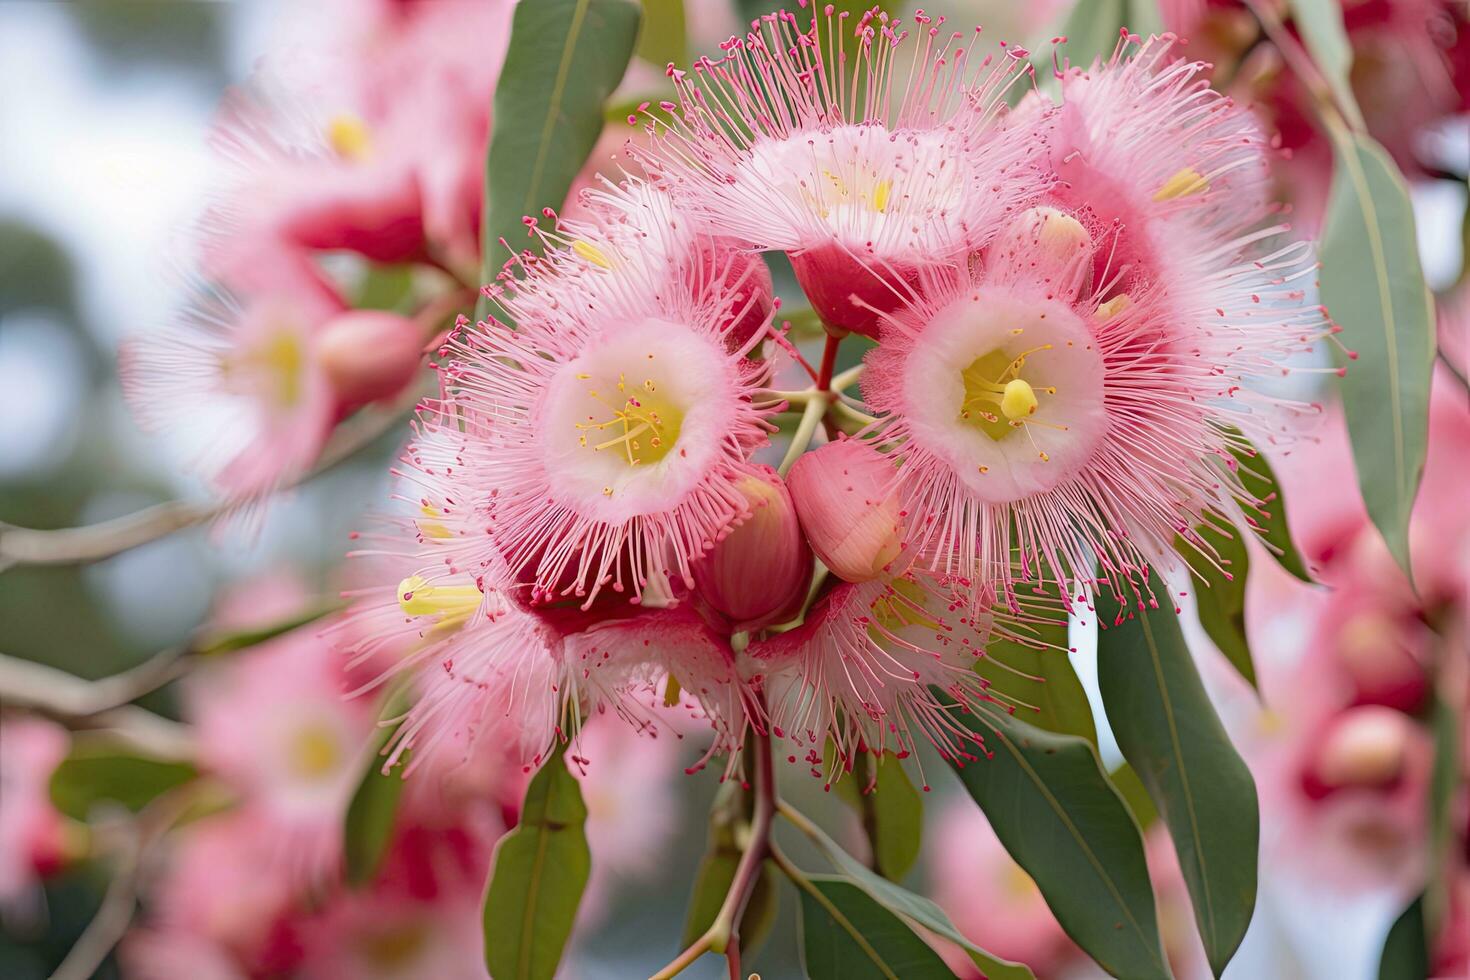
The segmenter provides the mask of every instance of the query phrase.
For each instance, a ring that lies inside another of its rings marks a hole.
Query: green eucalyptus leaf
[[[1341,389],[1361,492],[1369,514],[1401,567],[1410,573],[1408,523],[1423,471],[1426,450],[1429,388],[1435,349],[1434,306],[1419,263],[1413,213],[1405,182],[1386,152],[1368,136],[1334,130],[1335,166],[1321,248],[1320,296],[1341,332],[1342,342],[1358,356],[1346,366]]]
[[[1131,32],[1144,37],[1162,34],[1165,28],[1157,0],[1127,0],[1127,21],[1125,25]]]
[[[1111,974],[1129,977],[1166,977],[1170,975],[1158,930],[1155,904],[1139,828],[1102,767],[1096,748],[1085,739],[1041,730],[990,705],[981,705],[973,712],[951,715],[983,739],[988,756],[956,766],[960,779],[982,809],[1010,855],[1036,883],[1058,921],[1076,943]]]
[[[1446,873],[1453,863],[1452,851],[1456,835],[1456,806],[1460,784],[1463,712],[1460,700],[1464,687],[1463,680],[1456,683],[1450,679],[1461,672],[1447,663],[1442,668],[1444,675],[1438,684],[1431,719],[1434,753],[1429,785],[1429,878],[1424,895],[1423,913],[1427,931],[1437,934],[1448,913],[1448,885]],[[1455,653],[1445,651],[1449,658]]]
[[[503,239],[512,249],[537,248],[521,218],[528,216],[541,222],[543,207],[559,208],[602,133],[604,103],[620,82],[632,55],[642,15],[637,0],[537,0],[516,5],[507,55],[494,95],[494,122],[487,156],[482,244],[482,281],[492,283],[509,255],[499,243]],[[477,314],[485,313],[483,298]]]
[[[344,839],[345,878],[354,887],[362,885],[375,878],[392,837],[398,807],[404,787],[404,774],[398,766],[384,773],[380,752],[374,752],[353,796],[345,816]],[[393,732],[385,728],[376,741],[380,751]]]
[[[856,753],[853,762],[853,773],[835,784],[838,793],[860,816],[873,853],[875,868],[885,877],[897,882],[911,869],[918,857],[921,848],[923,817],[922,798],[909,779],[900,761],[888,752],[877,765],[870,753]]]
[[[194,644],[192,649],[195,654],[206,656],[235,652],[255,646],[317,621],[342,609],[343,602],[335,600],[327,600],[309,606],[279,621],[255,628],[207,635]]]
[[[1283,568],[1301,581],[1311,583],[1313,579],[1289,532],[1283,495],[1269,462],[1233,427],[1230,431],[1230,450],[1234,459],[1232,469],[1257,503],[1247,511],[1246,520],[1258,535],[1266,548]]]
[[[1334,99],[1348,116],[1356,121],[1357,128],[1362,128],[1362,119],[1350,83],[1353,54],[1344,23],[1341,4],[1336,0],[1289,0],[1293,21],[1315,63],[1327,80]]]
[[[1431,967],[1424,912],[1424,895],[1415,898],[1394,922],[1387,936],[1380,956],[1378,980],[1423,980],[1430,975]]]
[[[591,858],[585,832],[587,809],[581,795],[580,785],[566,768],[563,744],[543,765],[528,786],[518,826],[498,842],[484,907],[485,960],[489,974],[499,980],[553,980],[575,920],[578,906],[590,874]]]
[[[1016,706],[1016,715],[1032,725],[1045,730],[1079,737],[1097,745],[1095,724],[1086,693],[1070,661],[1069,630],[1067,616],[1052,585],[1050,598],[1057,601],[1055,606],[1049,606],[1051,620],[1023,626],[1024,635],[1017,639],[992,638],[986,645],[985,655],[976,661],[975,671],[990,682],[991,691]]]
[[[1198,619],[1205,632],[1245,680],[1258,690],[1258,682],[1246,631],[1245,598],[1249,556],[1243,533],[1215,514],[1211,517],[1225,525],[1224,530],[1212,523],[1200,524],[1195,533],[1215,551],[1213,560],[1194,553],[1191,567]],[[1180,540],[1175,547],[1182,554],[1192,554],[1192,547]]]
[[[1255,908],[1259,841],[1259,814],[1255,786],[1248,768],[1238,755],[1211,704],[1185,642],[1173,606],[1135,614],[1099,634],[1099,686],[1118,745],[1146,788],[1168,826],[1191,897],[1205,951],[1217,977],[1223,971],[1245,934]]]
[[[1087,68],[1098,58],[1108,59],[1118,43],[1121,29],[1125,27],[1130,13],[1128,0],[1092,0],[1073,5],[1059,33],[1066,41],[1058,46],[1059,55],[1075,66]],[[1044,66],[1048,73],[1053,69],[1049,63]]]
[[[1125,761],[1109,773],[1109,778],[1123,799],[1141,830],[1146,834],[1158,819],[1158,811],[1146,788],[1132,767]]]
[[[118,805],[136,813],[162,794],[197,778],[198,771],[190,763],[150,758],[106,739],[95,739],[77,736],[68,755],[53,772],[49,783],[50,797],[57,810],[74,820],[85,821],[96,806],[103,804]]]
[[[372,264],[365,269],[354,293],[352,304],[355,308],[392,311],[405,314],[411,312],[414,288],[414,268],[410,263],[391,265]]]
[[[855,884],[841,877],[813,876],[807,879],[814,891],[801,890],[801,953],[807,976],[814,980],[920,980],[955,977],[941,957],[904,922],[866,894]]]
[[[998,958],[972,943],[958,930],[939,906],[929,899],[911,892],[875,873],[849,854],[828,835],[805,818],[801,818],[801,828],[838,872],[887,910],[960,946],[990,980],[1034,980],[1034,976],[1027,966]]]
[[[686,949],[701,937],[714,922],[723,904],[738,868],[741,853],[714,850],[704,856],[697,871],[688,909],[681,945]],[[762,866],[746,905],[739,927],[741,948],[747,954],[760,946],[774,925],[779,897],[770,863],[766,862]]]
[[[685,8],[683,0],[643,0],[644,12],[642,27],[637,44],[637,55],[657,68],[663,69],[670,63],[683,67],[688,58]]]

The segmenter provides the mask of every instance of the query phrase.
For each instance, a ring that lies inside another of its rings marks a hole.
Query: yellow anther
[[[397,592],[399,608],[406,614],[413,617],[435,615],[440,616],[440,622],[462,622],[478,609],[483,599],[483,594],[472,584],[431,586],[422,576],[414,575],[401,580]]]
[[[295,733],[290,742],[288,765],[295,774],[308,779],[320,778],[333,772],[341,764],[343,757],[337,737],[331,729],[322,724],[310,724]]]
[[[657,463],[670,452],[678,440],[684,415],[679,407],[659,393],[659,385],[651,378],[631,384],[621,374],[616,384],[621,403],[610,403],[593,390],[588,390],[588,397],[611,410],[611,418],[598,422],[598,414],[588,414],[586,422],[574,423],[581,432],[578,441],[580,446],[596,452],[619,447],[629,466]],[[590,432],[610,433],[612,437],[589,445],[586,435]],[[604,496],[612,496],[612,488],[604,488]]]
[[[330,120],[326,128],[326,137],[333,151],[340,157],[350,160],[361,160],[367,156],[371,148],[370,132],[365,122],[355,115],[349,114],[340,114]]]
[[[441,523],[436,520],[421,520],[416,522],[419,531],[428,537],[438,539],[446,539],[452,537],[452,533]],[[437,518],[441,516],[440,512],[433,507],[428,505],[421,506],[421,511],[427,518]]]
[[[1169,177],[1154,195],[1155,202],[1163,202],[1208,190],[1210,184],[1200,173],[1191,167],[1184,167]]]
[[[944,624],[929,613],[924,606],[926,597],[922,587],[907,579],[897,579],[891,585],[890,590],[872,602],[871,611],[876,624],[868,629],[869,635],[876,640],[881,640],[885,634],[895,634],[907,627],[914,626],[938,631],[944,629]]]
[[[1008,382],[1004,387],[1000,403],[1002,413],[1009,419],[1019,419],[1030,415],[1035,412],[1038,406],[1038,400],[1032,386],[1027,382],[1018,378]]]
[[[244,389],[282,410],[290,410],[297,405],[303,394],[302,377],[306,357],[301,341],[293,331],[284,328],[275,331],[260,343],[233,356],[220,360],[227,385]]]
[[[612,263],[603,251],[596,246],[583,240],[578,240],[573,243],[572,248],[575,253],[590,262],[604,269],[612,269]]]
[[[875,185],[872,196],[872,207],[874,211],[885,214],[891,191],[891,180],[882,180]]]
[[[1100,304],[1093,315],[1097,320],[1107,320],[1126,310],[1133,303],[1127,294],[1120,294]]]

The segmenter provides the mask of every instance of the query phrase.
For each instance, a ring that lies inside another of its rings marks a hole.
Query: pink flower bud
[[[918,284],[918,267],[876,267],[859,260],[842,247],[832,244],[792,254],[791,261],[798,280],[816,312],[829,327],[877,338],[880,332],[881,314],[894,310],[912,295]]]
[[[753,336],[764,327],[773,310],[773,284],[769,269],[760,255],[753,253],[735,253],[725,271],[723,283],[732,295],[731,314],[734,319],[733,325],[725,334],[725,345],[734,352],[743,349]]]
[[[1364,706],[1347,710],[1337,717],[1323,736],[1306,781],[1307,794],[1318,797],[1342,788],[1388,788],[1398,781],[1407,766],[1413,722],[1401,712],[1380,706]]]
[[[813,567],[812,553],[804,538],[787,488],[773,469],[762,467],[741,479],[737,485],[749,503],[752,512],[696,563],[694,572],[698,590],[709,604],[735,621],[736,629],[751,629],[795,616],[806,595]]]
[[[318,356],[340,405],[347,410],[394,396],[412,381],[422,362],[422,340],[419,329],[410,319],[388,312],[369,310],[352,310],[338,316],[326,324],[318,341]]]
[[[800,457],[790,472],[788,482],[805,535],[818,556],[832,572],[848,582],[864,582],[902,570],[892,565],[902,552],[902,526],[899,501],[894,486],[895,467],[867,443],[845,438]]]
[[[1353,684],[1356,703],[1382,705],[1413,714],[1424,705],[1430,693],[1429,677],[1424,665],[1429,632],[1419,619],[1395,615],[1395,610],[1376,608],[1361,596],[1351,596],[1352,607],[1339,624],[1336,636],[1335,651]]]

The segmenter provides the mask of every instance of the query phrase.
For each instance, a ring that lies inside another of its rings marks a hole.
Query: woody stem
[[[667,980],[677,975],[707,952],[721,953],[728,956],[733,965],[739,962],[739,924],[760,876],[762,864],[771,854],[770,836],[777,802],[770,736],[761,732],[751,740],[755,771],[754,790],[754,807],[748,843],[737,866],[736,871],[717,916],[706,932],[664,968],[654,975],[653,980]]]

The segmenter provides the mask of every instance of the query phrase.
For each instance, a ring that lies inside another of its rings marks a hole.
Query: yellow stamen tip
[[[573,252],[590,262],[604,269],[612,269],[612,264],[604,252],[596,246],[582,240],[577,240],[572,244]]]
[[[1013,420],[1026,417],[1034,413],[1039,404],[1034,390],[1028,382],[1020,379],[1013,379],[1006,384],[1001,399],[1001,412],[1009,419]]]
[[[1131,300],[1127,294],[1120,294],[1098,305],[1094,315],[1097,320],[1107,320],[1126,310],[1131,305]]]
[[[1208,190],[1209,182],[1197,171],[1191,167],[1184,167],[1169,177],[1154,195],[1154,202],[1164,202]]]
[[[451,585],[431,586],[423,576],[413,575],[400,581],[397,592],[399,607],[406,615],[415,616],[439,615],[442,621],[462,622],[478,609],[484,596],[475,585]]]
[[[883,180],[875,185],[872,196],[872,206],[874,211],[885,214],[891,191],[891,181]]]
[[[328,122],[325,135],[332,150],[341,157],[351,160],[361,160],[367,156],[371,147],[370,133],[366,123],[357,116],[350,114],[341,114],[333,118]]]

